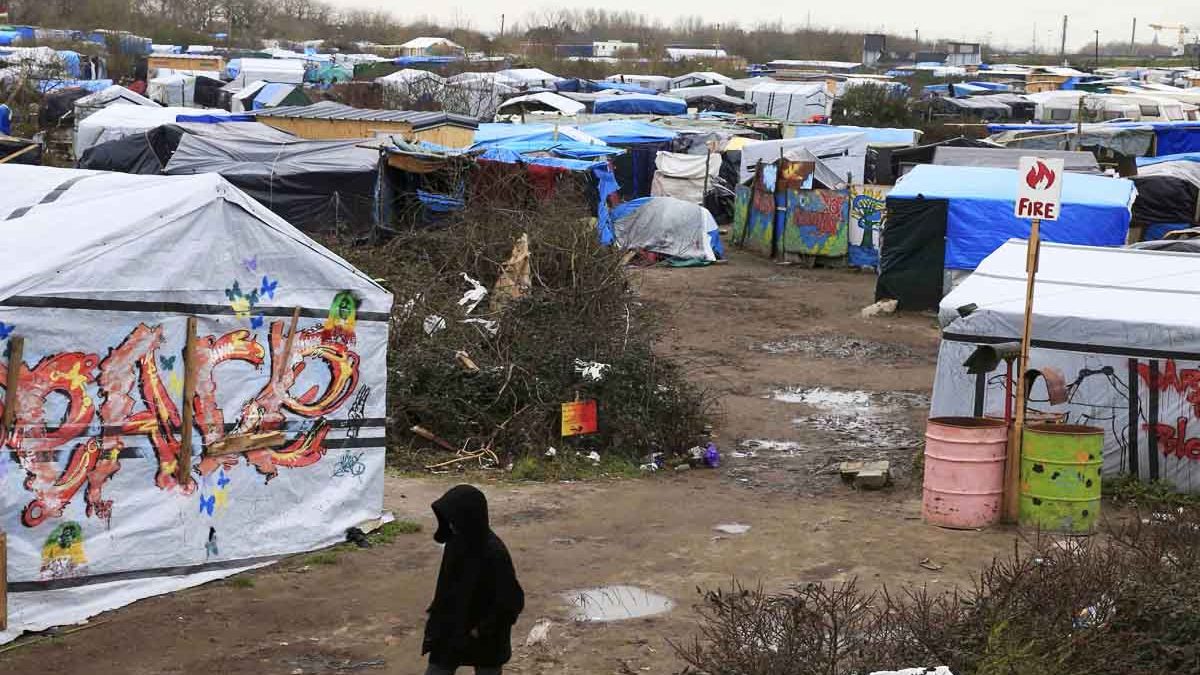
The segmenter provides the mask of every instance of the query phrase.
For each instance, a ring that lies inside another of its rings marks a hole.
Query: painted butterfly
[[[15,328],[15,326],[0,322],[0,339],[7,339],[11,334]]]
[[[257,270],[258,261],[257,260],[257,255],[243,260],[244,265],[248,271],[253,272]]]
[[[173,370],[176,361],[176,357],[175,355],[167,357],[159,356],[159,360],[161,367],[165,370],[169,371]]]
[[[227,477],[223,470],[219,474],[217,485],[219,489],[225,489],[225,487],[231,483],[231,479]]]
[[[215,508],[216,499],[215,495],[206,497],[204,495],[200,495],[200,512],[212,516]]]
[[[250,321],[252,329],[258,329],[263,327],[264,323],[264,315],[256,315],[251,317],[251,321]]]
[[[278,285],[278,280],[272,281],[265,274],[262,279],[260,288],[259,295],[273,299]]]

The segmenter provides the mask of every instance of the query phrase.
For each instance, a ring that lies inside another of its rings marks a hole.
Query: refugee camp
[[[733,6],[711,3],[406,6],[369,0],[0,0],[0,633],[0,673],[298,675],[369,673],[804,675],[1178,675],[1200,671],[1200,139],[1200,10],[1181,0],[1089,7],[1018,0],[988,11],[867,1],[854,6]]]

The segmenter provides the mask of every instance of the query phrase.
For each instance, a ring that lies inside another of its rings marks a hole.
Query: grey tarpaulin
[[[1043,244],[1034,301],[1031,367],[1053,366],[1064,372],[1068,386],[1068,403],[1049,406],[1045,389],[1037,384],[1031,399],[1031,409],[1067,414],[1070,422],[1105,428],[1104,474],[1131,473],[1145,480],[1164,479],[1187,492],[1200,492],[1200,406],[1200,293],[1200,255],[1174,252]],[[972,415],[977,381],[962,365],[977,345],[1016,340],[1022,333],[1025,291],[1025,242],[1011,240],[986,258],[971,276],[942,300],[939,312],[942,334],[931,412],[934,416]],[[984,413],[990,415],[1004,414],[1004,374],[998,371],[985,376]]]
[[[614,232],[617,245],[626,249],[643,249],[678,258],[686,259],[717,260],[711,244],[711,232],[717,231],[717,224],[708,210],[696,204],[669,197],[651,197],[639,208],[629,215],[614,222]]]

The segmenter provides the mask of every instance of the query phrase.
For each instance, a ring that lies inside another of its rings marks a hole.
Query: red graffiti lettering
[[[1182,459],[1200,461],[1200,438],[1187,436],[1188,419],[1184,417],[1178,417],[1175,426],[1160,423],[1153,426],[1163,455],[1168,457],[1172,456]],[[1144,423],[1143,429],[1148,431],[1152,426]]]
[[[20,365],[16,429],[0,445],[14,450],[27,476],[23,487],[35,495],[22,512],[22,522],[30,528],[60,515],[86,483],[85,502],[88,517],[111,518],[112,502],[103,498],[103,485],[120,470],[120,456],[128,436],[145,436],[156,455],[156,487],[188,493],[195,489],[195,481],[181,487],[176,479],[179,458],[182,419],[159,363],[164,329],[140,324],[101,361],[97,355],[77,352],[46,356],[34,368]],[[318,462],[325,454],[325,440],[332,426],[325,418],[343,404],[357,385],[359,357],[345,342],[323,340],[320,326],[297,332],[288,364],[281,364],[287,344],[280,321],[270,325],[271,366],[270,376],[260,392],[243,407],[233,432],[246,434],[285,429],[287,414],[317,420],[279,449],[250,451],[245,459],[269,480],[277,474],[277,467],[299,468]],[[218,403],[218,365],[238,360],[262,371],[267,351],[250,331],[241,329],[223,335],[199,337],[196,352],[196,388],[193,407],[195,422],[205,448],[226,438],[225,414]],[[296,396],[290,390],[313,361],[324,364],[329,380],[322,386],[311,386]],[[99,402],[100,436],[77,441],[60,469],[56,455],[62,447],[87,434],[97,411],[95,401]],[[215,458],[203,456],[194,470],[203,475],[241,460],[236,454]],[[47,421],[47,406],[53,393],[67,401],[61,420]],[[6,366],[0,363],[0,383],[6,381]],[[176,356],[168,357],[167,369],[172,369]],[[98,391],[95,399],[88,391],[94,384]]]
[[[1200,369],[1178,369],[1174,359],[1168,359],[1163,369],[1157,376],[1157,388],[1159,392],[1171,390],[1184,397],[1187,402],[1192,406],[1194,417],[1200,417]],[[1150,387],[1150,367],[1148,363],[1138,363],[1139,378],[1145,386]]]

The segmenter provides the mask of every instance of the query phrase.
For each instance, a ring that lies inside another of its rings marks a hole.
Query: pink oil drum
[[[985,418],[967,417],[941,417],[928,420],[924,456],[923,519],[930,524],[955,529],[974,529],[997,523],[1001,516],[1008,433],[1008,426],[1004,421]]]

